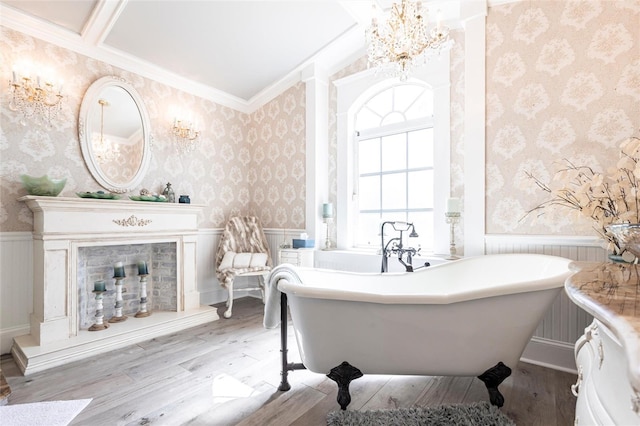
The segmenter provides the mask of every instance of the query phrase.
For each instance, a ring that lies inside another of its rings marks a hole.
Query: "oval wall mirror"
[[[79,120],[79,140],[84,161],[95,180],[103,187],[112,192],[119,193],[129,192],[137,187],[145,176],[149,165],[151,140],[148,114],[141,98],[134,87],[119,77],[109,76],[98,79],[90,86],[82,101]]]

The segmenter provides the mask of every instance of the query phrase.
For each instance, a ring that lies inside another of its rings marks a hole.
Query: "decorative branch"
[[[616,254],[621,254],[621,248],[614,236],[608,231],[607,226],[616,223],[640,223],[640,204],[638,197],[640,190],[640,139],[636,137],[631,137],[620,144],[620,159],[617,163],[615,169],[610,170],[608,174],[596,173],[592,168],[582,165],[576,165],[567,159],[562,160],[565,166],[555,172],[553,179],[557,184],[543,182],[527,170],[524,174],[535,183],[538,188],[547,193],[551,197],[527,211],[521,220],[534,213],[539,217],[549,208],[559,207],[578,211],[580,215],[592,221],[593,227],[597,234],[607,242],[608,248]]]

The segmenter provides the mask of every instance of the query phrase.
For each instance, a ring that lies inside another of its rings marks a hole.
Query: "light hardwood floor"
[[[262,304],[258,299],[244,298],[236,301],[232,319],[222,319],[223,306],[218,307],[221,319],[213,323],[127,347],[120,350],[23,377],[9,354],[1,357],[1,368],[11,388],[10,404],[73,399],[94,398],[89,406],[74,420],[73,425],[300,425],[325,425],[327,412],[338,409],[336,384],[323,375],[302,370],[291,372],[288,379],[292,387],[287,393],[276,390],[280,380],[279,329],[265,330],[262,326]],[[488,400],[488,394],[483,383],[476,378],[366,375],[350,384],[352,400],[348,410],[361,410],[459,403]],[[576,381],[574,375],[520,362],[500,387],[505,399],[504,412],[520,426],[535,425],[572,425],[575,402],[569,386]],[[299,362],[295,341],[290,332],[290,362]]]

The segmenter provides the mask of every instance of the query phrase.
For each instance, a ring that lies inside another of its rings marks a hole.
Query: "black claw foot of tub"
[[[493,367],[487,370],[477,378],[483,381],[488,390],[491,404],[501,408],[504,403],[504,396],[499,392],[498,387],[505,379],[511,375],[511,369],[503,363],[501,361]]]
[[[345,410],[351,401],[349,390],[349,385],[351,381],[363,376],[363,373],[355,367],[345,361],[338,366],[333,368],[327,376],[329,378],[335,381],[338,386],[338,393],[337,400],[342,410]]]

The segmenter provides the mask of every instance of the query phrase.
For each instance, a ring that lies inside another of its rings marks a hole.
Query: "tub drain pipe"
[[[282,292],[281,295],[281,356],[282,363],[281,382],[277,390],[284,391],[288,391],[291,387],[288,381],[288,371],[306,369],[303,363],[288,363],[287,353],[288,351],[287,344],[288,332],[287,328],[288,322],[288,310],[286,293]]]

